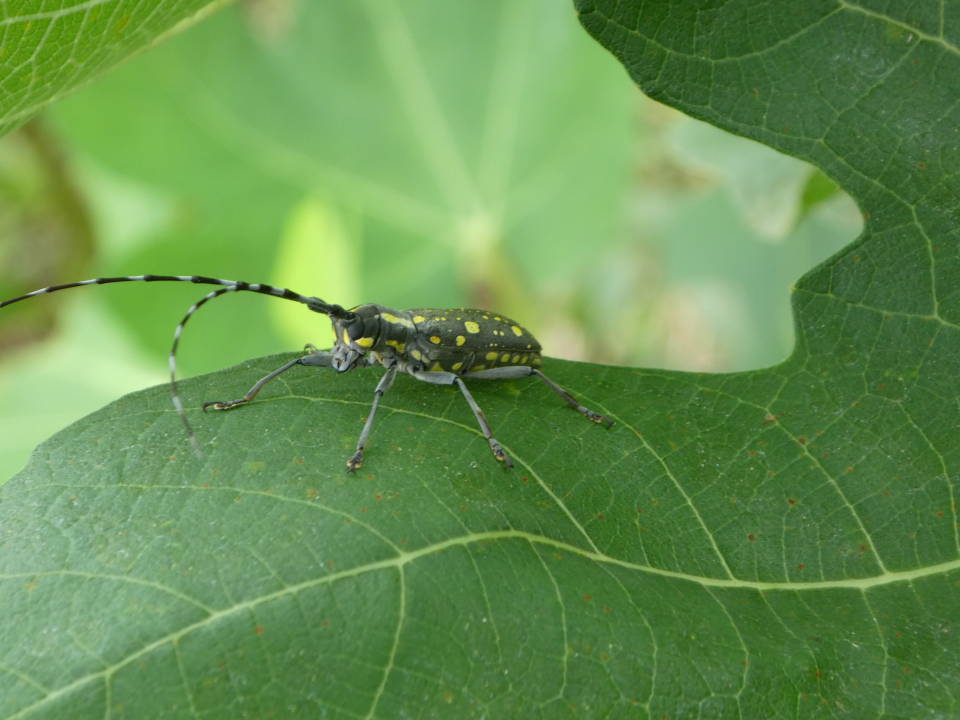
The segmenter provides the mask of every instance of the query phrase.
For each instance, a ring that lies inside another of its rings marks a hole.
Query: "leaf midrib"
[[[767,582],[705,577],[641,565],[583,549],[551,538],[520,530],[500,530],[464,534],[411,551],[397,550],[395,556],[371,562],[285,587],[277,591],[260,595],[209,613],[206,617],[159,638],[105,668],[82,677],[50,693],[40,700],[10,716],[10,720],[26,716],[37,708],[94,681],[111,676],[119,670],[156,649],[226,618],[278,599],[327,584],[380,570],[395,568],[402,574],[405,566],[421,558],[448,550],[473,544],[507,540],[521,540],[532,545],[542,545],[592,561],[631,570],[695,583],[706,588],[749,589],[760,592],[781,591],[796,592],[835,589],[854,589],[863,592],[878,587],[900,582],[907,582],[960,569],[960,559],[907,571],[887,572],[872,577],[802,582]],[[276,500],[305,502],[264,492],[232,487],[210,487],[147,485],[142,486],[120,485],[141,490],[162,489],[217,491],[264,496]],[[1,574],[0,579],[17,579],[73,575],[81,575],[87,578],[105,578],[144,585],[141,579],[74,571],[47,571],[40,573]],[[169,593],[200,608],[207,606],[181,592],[156,583],[149,583],[152,587]],[[50,486],[77,488],[115,488],[119,486],[72,485],[52,484]]]

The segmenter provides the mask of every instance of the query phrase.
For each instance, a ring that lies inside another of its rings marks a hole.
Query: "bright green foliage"
[[[616,62],[583,31],[569,5],[551,0],[375,0],[236,3],[125,64],[52,108],[46,123],[77,162],[71,164],[97,228],[96,266],[62,272],[64,281],[99,274],[136,274],[156,269],[275,283],[349,306],[372,301],[399,308],[481,306],[515,317],[546,342],[564,318],[563,295],[589,291],[595,312],[611,306],[627,311],[636,306],[632,293],[600,297],[590,276],[607,279],[598,257],[621,245],[625,196],[635,155],[638,95]],[[60,418],[72,411],[72,420],[129,391],[162,381],[173,327],[198,294],[192,287],[126,287],[47,298],[33,306],[51,312],[88,304],[130,335],[144,360],[157,363],[153,382],[106,382],[83,394],[100,398],[81,412],[77,394],[10,396],[3,376],[20,378],[49,362],[32,389],[77,384],[75,367],[103,366],[101,347],[117,347],[107,340],[89,340],[71,352],[71,363],[48,361],[62,346],[32,354],[28,367],[0,371],[0,479],[22,469],[29,449],[67,423]],[[179,360],[185,377],[251,358],[330,341],[329,324],[292,304],[235,295],[212,304],[193,320]],[[2,427],[43,427],[54,404],[58,422],[5,463],[12,440]],[[44,265],[10,296],[53,282]],[[0,330],[21,323],[26,305],[0,317]],[[24,261],[8,260],[0,245],[0,274],[37,256],[24,250]],[[87,338],[75,318],[60,316],[60,327]],[[554,354],[568,353],[585,344],[550,342]],[[471,202],[451,202],[450,193],[465,184]],[[604,323],[590,326],[597,334],[618,320],[604,313]],[[630,340],[617,337],[615,348],[630,351]],[[798,273],[778,274],[781,289]],[[267,23],[257,11],[277,8]]]
[[[894,3],[648,2],[582,0],[578,6],[587,29],[618,55],[643,90],[688,112],[813,162],[857,200],[868,221],[859,241],[800,280],[794,295],[799,344],[788,362],[766,370],[730,375],[691,375],[547,361],[545,371],[617,423],[609,432],[582,420],[537,381],[476,384],[475,395],[518,467],[498,468],[457,391],[399,379],[388,397],[362,470],[353,478],[344,469],[379,373],[296,372],[282,377],[249,407],[223,414],[190,414],[208,454],[193,458],[163,388],[123,398],[41,446],[28,469],[4,486],[0,508],[0,598],[5,628],[0,653],[0,716],[138,717],[395,717],[954,717],[960,714],[960,568],[957,512],[960,415],[960,266],[956,128],[960,126],[959,18],[945,6],[927,17],[918,3],[903,17]],[[282,359],[272,358],[183,384],[188,405],[235,396]]]
[[[433,0],[287,3],[290,26],[272,35],[240,5],[223,12],[124,67],[57,108],[51,119],[72,145],[130,183],[158,189],[175,204],[174,218],[107,256],[107,263],[127,269],[151,266],[209,268],[211,274],[289,286],[349,306],[372,301],[397,308],[470,306],[493,297],[495,310],[534,324],[542,304],[532,289],[571,283],[621,225],[636,96],[611,58],[585,34],[568,7],[559,12],[555,0],[450,3]],[[239,360],[316,339],[295,331],[278,338],[271,303],[249,302],[243,313],[257,331],[238,338],[233,322],[209,329],[212,340],[191,351],[209,359],[205,369],[223,367],[221,347],[231,347]],[[169,341],[155,326],[170,321],[158,316],[156,293],[103,296],[160,357]],[[302,267],[292,269],[289,255],[298,253]]]
[[[0,88],[0,134],[23,123],[44,106],[134,53],[148,46],[179,23],[193,19],[202,11],[223,3],[218,0],[150,0],[13,0],[0,5],[0,72],[3,82]]]

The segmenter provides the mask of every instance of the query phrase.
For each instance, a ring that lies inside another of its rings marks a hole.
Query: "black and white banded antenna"
[[[129,282],[184,282],[221,286],[191,306],[176,327],[168,360],[172,403],[186,431],[195,452],[202,456],[195,434],[187,418],[184,406],[179,395],[176,378],[176,354],[185,325],[197,310],[209,301],[228,292],[248,291],[277,297],[305,304],[310,310],[335,318],[348,320],[356,315],[339,305],[327,303],[319,298],[300,294],[288,289],[265,284],[192,275],[138,275],[99,278],[45,287],[0,303],[0,308],[37,296],[84,286]]]
[[[194,431],[188,419],[179,393],[176,376],[176,354],[181,336],[185,325],[196,311],[210,300],[226,293],[237,290],[237,286],[226,286],[210,292],[191,306],[176,327],[168,358],[168,364],[170,376],[170,385],[171,399],[175,410],[183,425],[190,442],[191,446],[198,458],[202,458],[203,454],[198,442]]]

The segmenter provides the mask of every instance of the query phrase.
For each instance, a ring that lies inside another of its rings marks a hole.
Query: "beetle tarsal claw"
[[[501,445],[495,440],[490,440],[490,447],[496,459],[504,464],[505,467],[509,468],[513,467],[512,461],[503,449]]]
[[[363,450],[357,450],[346,462],[348,472],[354,472],[362,466],[363,462]]]
[[[604,425],[608,428],[613,427],[614,421],[601,414],[591,411],[588,415],[589,419],[598,424]]]
[[[210,408],[217,410],[227,410],[244,404],[248,401],[245,398],[240,400],[226,401],[211,401],[203,403],[202,408],[205,411]]]

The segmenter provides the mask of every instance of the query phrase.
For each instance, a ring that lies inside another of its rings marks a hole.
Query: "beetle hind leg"
[[[576,401],[566,390],[549,378],[536,368],[532,368],[534,374],[542,380],[564,400],[567,404],[578,412],[597,424],[602,424],[609,428],[615,423],[612,420],[601,414],[587,408]]]
[[[503,380],[523,378],[533,375],[537,376],[572,408],[595,423],[604,425],[608,428],[614,424],[613,420],[582,405],[562,387],[535,368],[521,365],[507,366],[466,373],[464,377],[476,379],[495,380]]]

